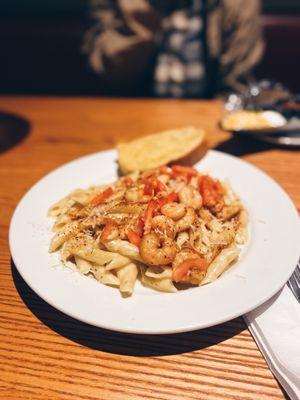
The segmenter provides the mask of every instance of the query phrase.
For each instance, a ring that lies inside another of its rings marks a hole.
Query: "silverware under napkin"
[[[300,259],[299,261],[294,272],[288,281],[287,284],[298,301],[300,304]]]

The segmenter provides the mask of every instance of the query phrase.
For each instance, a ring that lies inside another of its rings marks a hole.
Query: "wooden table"
[[[234,154],[263,169],[285,188],[296,204],[300,208],[300,193],[296,185],[300,183],[299,152],[273,148],[268,145],[246,141],[237,141],[217,129],[216,124],[222,112],[222,106],[219,102],[96,99],[92,98],[74,98],[2,97],[0,101],[0,111],[13,113],[23,117],[25,121],[4,120],[5,125],[13,128],[14,133],[4,140],[2,130],[0,126],[1,150],[0,156],[1,248],[0,317],[1,351],[0,397],[4,399],[100,399],[129,400],[160,399],[177,400],[200,399],[268,399],[285,399],[281,389],[273,377],[241,318],[212,328],[185,334],[158,336],[125,335],[95,328],[81,323],[55,310],[33,293],[20,276],[11,261],[7,241],[9,222],[15,206],[27,189],[46,173],[68,161],[86,154],[113,147],[119,141],[168,128],[191,124],[207,129],[210,135],[210,144],[218,149]],[[22,138],[27,133],[21,142],[9,148],[16,137]]]

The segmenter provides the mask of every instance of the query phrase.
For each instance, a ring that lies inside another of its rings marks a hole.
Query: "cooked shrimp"
[[[199,211],[199,215],[202,220],[206,223],[208,223],[213,220],[214,217],[208,209],[202,208]]]
[[[200,254],[190,248],[184,248],[177,254],[174,260],[173,265],[173,280],[176,282],[186,282],[194,284],[198,284],[204,279],[208,265],[208,264],[204,257]]]
[[[100,235],[99,239],[103,242],[113,240],[117,238],[118,238],[119,234],[118,227],[112,222],[108,222],[105,226],[103,230]]]
[[[218,213],[218,217],[222,218],[225,221],[229,220],[234,217],[240,212],[241,208],[242,207],[238,204],[232,204],[234,205],[224,206],[223,208],[219,214]]]
[[[180,264],[188,259],[193,259],[198,258],[199,255],[200,254],[190,247],[186,247],[182,249],[176,254],[175,260],[174,258],[172,266],[174,270],[177,269]]]
[[[135,188],[128,189],[125,194],[125,197],[126,201],[131,202],[139,202],[141,199],[143,195],[143,191],[139,189],[134,187]]]
[[[176,222],[176,230],[177,232],[181,232],[186,230],[193,224],[196,215],[194,210],[192,207],[188,207],[184,216]]]
[[[221,232],[213,231],[211,235],[211,242],[215,245],[219,247],[220,249],[230,245],[233,241],[235,237],[237,229],[234,227],[234,223],[230,225],[226,225],[228,226],[223,225],[223,228]]]
[[[164,265],[168,264],[173,261],[176,255],[177,249],[176,244],[171,240],[167,240],[161,243],[159,238],[157,234],[153,232],[147,234],[143,236],[140,247],[140,254],[142,258],[146,264],[155,265]]]
[[[174,221],[170,218],[163,215],[159,215],[154,217],[153,217],[151,221],[151,226],[152,228],[159,237],[166,238],[174,239],[175,233],[175,225]]]
[[[177,193],[184,187],[185,187],[186,183],[185,181],[179,180],[175,180],[172,179],[168,182],[168,186],[171,191]]]
[[[184,204],[173,202],[165,204],[161,208],[161,212],[166,216],[176,221],[183,217],[185,215],[186,209],[184,205]]]
[[[202,204],[202,199],[201,195],[198,190],[194,187],[190,185],[186,185],[180,190],[178,194],[180,203],[182,203],[188,207],[193,207],[191,208],[197,209],[201,208]]]
[[[151,201],[151,196],[147,195],[144,195],[140,198],[139,203],[144,203],[142,204],[149,203],[150,199]]]
[[[118,227],[119,235],[120,239],[125,240],[123,239],[127,239],[127,225],[125,224],[123,225],[122,225]]]

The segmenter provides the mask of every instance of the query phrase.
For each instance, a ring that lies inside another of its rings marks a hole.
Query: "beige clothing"
[[[156,39],[164,22],[164,14],[160,12],[159,7],[153,6],[153,0],[118,0],[117,4],[119,9],[118,14],[108,8],[106,9],[101,6],[102,0],[94,0],[93,18],[97,21],[94,27],[87,34],[84,48],[88,54],[91,67],[99,74],[106,83],[113,85],[124,85],[129,88],[139,84],[145,80],[145,71],[149,71],[157,50],[157,43]],[[214,95],[226,91],[241,91],[250,78],[252,69],[259,61],[263,52],[263,43],[261,35],[260,17],[260,0],[206,0],[207,8],[207,28],[206,32],[207,50],[207,67],[210,91],[209,95]]]

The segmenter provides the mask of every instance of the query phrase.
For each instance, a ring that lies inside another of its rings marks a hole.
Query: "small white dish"
[[[278,112],[274,111],[263,111],[261,112],[257,112],[261,118],[262,118],[267,122],[269,126],[252,128],[246,126],[242,128],[238,129],[232,129],[224,128],[223,120],[226,120],[226,115],[221,121],[220,125],[223,130],[228,131],[234,134],[239,135],[252,135],[261,136],[270,135],[278,132],[283,129],[287,126],[287,120],[283,115]],[[232,115],[240,113],[237,111],[232,113]],[[245,109],[242,113],[248,113]]]
[[[97,281],[70,270],[62,265],[57,254],[48,254],[48,247],[52,234],[51,230],[52,220],[46,216],[49,206],[75,188],[86,187],[93,184],[109,183],[117,178],[116,151],[101,152],[84,157],[69,163],[52,172],[37,183],[27,192],[15,210],[11,223],[9,237],[11,253],[16,267],[29,286],[48,303],[63,312],[81,321],[103,328],[124,332],[147,334],[175,333],[204,328],[224,322],[250,311],[270,298],[282,287],[291,274],[298,260],[300,231],[297,211],[286,193],[268,176],[258,169],[235,157],[211,150],[195,167],[221,179],[229,179],[234,190],[242,199],[250,215],[250,239],[239,261],[221,277],[211,284],[173,293],[160,293],[144,287],[138,282],[132,298],[122,298],[118,290],[103,285]]]
[[[279,113],[275,111],[265,111],[261,114],[264,119],[267,120],[272,128],[281,128],[285,126],[287,122],[287,120]]]

